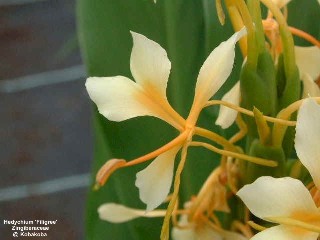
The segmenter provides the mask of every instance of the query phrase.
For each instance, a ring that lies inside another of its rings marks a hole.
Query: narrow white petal
[[[157,117],[173,125],[175,124],[174,120],[163,110],[162,106],[168,106],[167,102],[162,103],[162,102],[154,100],[151,95],[145,93],[144,89],[134,82],[127,78],[122,76],[117,76],[113,77],[91,77],[86,80],[86,88],[90,97],[96,104],[100,113],[108,119],[114,121],[121,121],[140,116],[152,116]]]
[[[294,213],[298,211],[301,212],[314,212],[318,211],[312,198],[308,190],[301,181],[289,177],[279,178],[275,178],[267,176],[259,178],[251,184],[246,185],[239,190],[237,194],[253,214],[262,219],[270,217],[290,217]]]
[[[230,108],[229,108],[222,105],[221,104],[218,117],[215,123],[215,124],[220,126],[224,129],[228,128],[229,127],[233,124],[236,119],[238,112]],[[222,100],[233,104],[239,106],[240,102],[240,81],[239,81],[223,96]]]
[[[198,76],[195,93],[195,102],[200,102],[199,105],[205,104],[220,88],[224,83],[230,74],[232,70],[234,62],[235,54],[235,45],[238,40],[246,34],[246,30],[244,27],[241,31],[237,32],[230,37],[227,41],[223,42],[211,52],[201,68]]]
[[[274,3],[280,8],[281,8],[287,5],[291,0],[273,0]]]
[[[298,156],[303,165],[307,168],[311,175],[318,189],[320,189],[320,126],[320,107],[312,98],[306,98],[303,102],[298,112],[295,141],[295,148]]]
[[[265,230],[257,234],[252,238],[249,240],[274,240],[272,239],[281,240],[317,240],[317,238],[319,234],[313,232],[301,230],[301,229],[297,230],[296,228],[292,227],[279,225],[279,226],[272,227]]]
[[[160,205],[165,199],[169,193],[172,182],[175,156],[181,147],[175,147],[166,152],[163,153],[156,158],[148,167],[141,171],[137,173],[135,185],[139,188],[139,194],[140,198],[143,202],[147,204],[146,210],[150,211],[154,209]]]
[[[107,203],[102,205],[98,208],[98,212],[100,219],[111,222],[116,223],[120,223],[132,220],[139,217],[161,217],[165,216],[165,209],[164,211],[158,210],[160,211],[154,211],[146,213],[145,210],[135,209],[124,206],[119,204],[113,203]]]
[[[98,211],[100,219],[114,223],[120,223],[132,220],[139,217],[143,216],[145,213],[145,211],[129,208],[125,206],[119,204],[113,203],[108,203],[101,205],[98,209]]]
[[[295,46],[295,49],[296,63],[299,69],[300,73],[300,74],[305,73],[306,73],[311,76],[314,80],[318,78],[320,74],[320,69],[319,65],[320,61],[320,48],[316,46],[307,47],[303,47]]]
[[[153,88],[153,90],[158,92],[164,98],[166,98],[166,89],[171,67],[171,64],[168,58],[165,50],[157,43],[140,34],[133,32],[131,32],[133,39],[133,47],[131,55],[130,66],[132,74],[137,83],[146,88]]]
[[[311,77],[311,76],[305,73],[302,73],[301,75],[301,79],[303,83],[303,96],[304,98],[309,97],[319,97],[320,95],[320,89],[319,87],[314,81]]]

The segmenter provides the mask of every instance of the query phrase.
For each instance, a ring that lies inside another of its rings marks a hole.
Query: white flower
[[[177,153],[190,136],[195,125],[200,112],[210,98],[216,93],[226,80],[230,74],[233,66],[235,54],[234,50],[236,42],[246,33],[246,29],[242,29],[226,41],[222,43],[210,53],[200,70],[196,85],[194,101],[188,117],[185,121],[171,106],[168,101],[166,95],[166,91],[171,65],[166,52],[159,44],[138,33],[131,32],[133,39],[133,47],[130,62],[131,73],[135,80],[135,82],[123,76],[107,77],[89,77],[86,82],[86,87],[90,97],[96,104],[100,113],[110,120],[115,121],[121,121],[140,116],[153,116],[161,119],[180,131],[180,134],[175,141],[162,147],[157,152],[156,156],[151,157],[148,154],[135,161],[139,163],[155,157],[157,158],[145,169],[137,173],[136,185],[139,189],[140,199],[147,204],[147,210],[150,211],[160,205],[169,193],[173,177],[174,161]],[[110,170],[114,171],[118,167],[124,167],[133,165],[133,161],[126,164],[109,165],[114,167]],[[109,170],[105,168],[107,172],[105,174],[109,176],[110,174]]]
[[[242,200],[252,213],[258,217],[267,221],[280,224],[280,225],[267,229],[255,235],[252,239],[257,240],[277,239],[280,240],[317,240],[320,232],[320,210],[308,190],[301,181],[288,177],[278,179],[266,176],[257,179],[256,181],[241,188],[237,194]],[[320,189],[320,150],[319,146],[320,142],[320,107],[313,99],[306,99],[299,110],[296,129],[295,146],[297,154],[302,163],[309,171],[318,190]]]

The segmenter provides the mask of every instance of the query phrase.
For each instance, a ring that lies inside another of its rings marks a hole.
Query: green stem
[[[271,0],[260,0],[272,13],[277,20],[278,24],[279,22],[280,33],[283,45],[283,52],[285,67],[286,78],[291,80],[291,74],[295,74],[296,67],[294,49],[294,43],[293,38],[286,21],[282,13],[275,3]]]
[[[243,21],[247,29],[248,35],[248,42],[247,63],[252,69],[256,69],[257,65],[258,54],[256,40],[256,36],[255,29],[251,16],[247,7],[244,1],[245,0],[236,0],[236,3],[239,10],[242,16]]]
[[[265,49],[265,41],[263,25],[262,24],[261,9],[259,0],[248,0],[247,2],[248,8],[250,12],[252,17],[253,17],[253,21],[255,25],[256,35],[256,40],[257,46],[259,50],[259,53],[263,52]]]

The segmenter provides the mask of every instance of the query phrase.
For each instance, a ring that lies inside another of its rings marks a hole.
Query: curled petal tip
[[[108,161],[99,169],[99,170],[96,175],[96,183],[94,187],[94,190],[98,190],[99,188],[105,184],[109,177],[113,172],[119,168],[123,167],[126,163],[127,162],[123,159],[112,159]]]

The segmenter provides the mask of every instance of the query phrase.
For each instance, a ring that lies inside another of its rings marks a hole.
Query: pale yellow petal
[[[113,77],[91,77],[86,80],[86,88],[90,97],[96,104],[100,113],[108,119],[114,121],[121,121],[140,116],[153,116],[162,119],[178,129],[179,125],[175,119],[175,118],[170,115],[166,109],[171,107],[165,99],[154,99],[154,96],[148,92],[136,83],[125,77],[121,76],[117,76]]]
[[[120,223],[129,221],[139,217],[162,217],[165,215],[165,211],[155,211],[146,213],[145,210],[135,209],[124,206],[119,204],[113,203],[107,203],[102,205],[98,208],[98,212],[100,219],[110,222],[115,223]]]
[[[199,73],[196,85],[195,94],[195,98],[194,102],[201,107],[217,92],[227,79],[231,72],[234,64],[235,52],[235,45],[238,40],[246,34],[246,30],[244,27],[241,31],[237,32],[226,41],[222,43],[212,51],[202,66]]]
[[[115,121],[121,121],[135,117],[140,116],[149,115],[158,117],[158,113],[154,112],[153,109],[147,107],[152,105],[150,101],[144,94],[140,87],[135,83],[129,79],[125,77],[119,76],[113,77],[91,77],[87,79],[86,83],[86,87],[90,97],[96,104],[100,113],[110,120]]]
[[[300,72],[300,76],[302,73],[306,73],[311,76],[312,79],[314,80],[318,78],[320,74],[320,48],[316,46],[307,47],[303,47],[295,46],[295,49],[296,63]]]
[[[249,240],[301,240],[317,240],[318,235],[320,234],[308,231],[305,231],[301,229],[297,230],[296,228],[287,226],[280,225],[278,226],[272,227],[265,230],[257,234],[252,238]]]
[[[303,165],[307,168],[311,175],[318,189],[320,189],[320,126],[320,105],[316,103],[313,99],[307,97],[303,102],[298,112],[295,141],[295,148],[298,156]]]
[[[232,109],[222,105],[221,104],[218,117],[215,123],[215,124],[220,126],[224,129],[228,128],[229,127],[233,124],[236,119],[238,112]],[[239,106],[240,102],[240,83],[239,81],[223,96],[222,100],[233,104]]]
[[[311,77],[311,76],[305,73],[302,73],[301,78],[301,79],[303,83],[303,96],[304,98],[309,97],[320,97],[320,89],[319,87],[314,81]]]
[[[289,177],[279,178],[275,178],[267,176],[259,178],[251,184],[246,185],[239,190],[237,194],[253,214],[262,219],[270,217],[291,217],[291,215],[297,212],[316,212],[317,208],[308,190],[301,181]]]
[[[160,205],[165,199],[169,193],[172,182],[173,176],[174,163],[175,157],[181,146],[172,148],[168,151],[163,153],[156,158],[148,167],[141,171],[137,173],[135,185],[139,188],[139,194],[140,198],[147,206],[146,210],[151,211]]]
[[[132,220],[139,217],[143,216],[145,213],[145,211],[134,209],[129,208],[119,204],[113,203],[108,203],[101,205],[98,209],[98,211],[100,219],[114,223],[120,223]]]
[[[154,92],[160,95],[166,99],[166,94],[167,82],[170,74],[171,64],[168,58],[165,50],[157,43],[140,34],[133,32],[131,32],[133,39],[133,46],[130,63],[131,72],[136,82],[145,88],[152,88]]]

